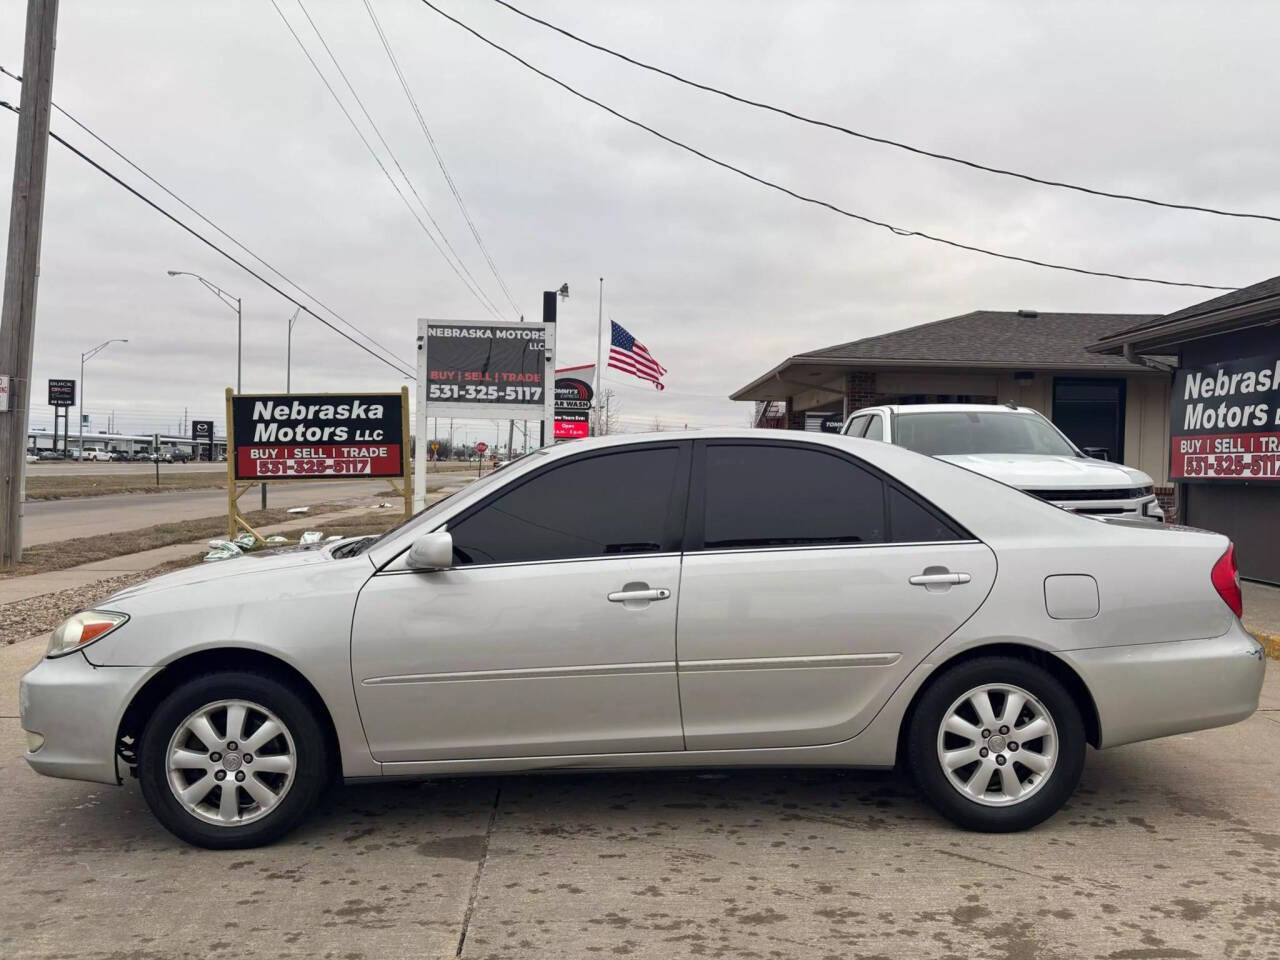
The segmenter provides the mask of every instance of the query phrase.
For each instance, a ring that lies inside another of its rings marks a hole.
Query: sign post
[[[488,321],[459,321],[419,319],[418,342],[416,432],[420,440],[426,441],[428,415],[490,420],[537,420],[543,423],[546,437],[551,438],[554,428],[554,391],[550,389],[554,374],[555,324]],[[420,479],[414,491],[413,510],[425,507],[426,494],[427,442],[419,442],[415,452],[414,473]]]
[[[239,526],[260,541],[264,539],[239,514],[237,501],[249,489],[270,479],[385,479],[405,502],[405,516],[411,514],[412,492],[409,476],[408,390],[404,386],[399,393],[239,395],[226,388],[228,467],[228,536],[233,536]]]

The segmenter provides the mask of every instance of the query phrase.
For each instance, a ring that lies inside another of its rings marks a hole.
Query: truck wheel
[[[148,721],[141,740],[138,772],[143,794],[154,815],[171,833],[194,845],[215,849],[247,848],[271,843],[291,831],[312,811],[326,785],[328,768],[326,740],[318,720],[304,699],[292,687],[271,678],[240,672],[222,672],[200,676],[183,684],[162,701]]]
[[[961,663],[934,679],[916,706],[908,733],[908,765],[922,793],[945,817],[968,829],[990,832],[1018,831],[1034,826],[1057,812],[1073,793],[1082,774],[1086,738],[1079,708],[1062,684],[1043,668],[1016,658],[992,656]]]

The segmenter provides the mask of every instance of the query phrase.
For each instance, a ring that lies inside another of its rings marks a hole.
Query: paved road
[[[0,902],[0,954],[8,958],[332,958],[524,957],[993,958],[1012,960],[1263,958],[1280,954],[1280,832],[1274,803],[1280,778],[1280,672],[1272,662],[1263,712],[1237,726],[1089,755],[1082,787],[1068,809],[1037,830],[1017,835],[968,835],[943,824],[895,775],[834,772],[739,772],[723,775],[615,774],[512,777],[337,788],[311,823],[274,848],[216,854],[182,846],[154,824],[134,783],[117,788],[42,779],[25,767],[16,719],[0,719],[0,857],[10,881]],[[40,651],[0,649],[0,715],[13,718],[17,665]]]
[[[63,461],[48,461],[27,465],[28,476],[115,475],[126,475],[143,474],[153,476],[155,472],[155,464],[150,462],[128,463],[111,463]],[[225,475],[227,467],[225,462],[193,462],[189,463],[162,463],[160,467],[162,476],[183,473],[217,472]]]
[[[227,496],[223,488],[150,494],[129,494],[47,501],[30,501],[25,504],[24,545],[28,546],[79,537],[131,530],[155,524],[226,514]],[[321,481],[270,488],[268,503],[272,508],[314,504],[327,501],[375,501],[393,497],[387,486],[365,481]],[[242,508],[258,509],[260,494],[254,489],[243,496]]]

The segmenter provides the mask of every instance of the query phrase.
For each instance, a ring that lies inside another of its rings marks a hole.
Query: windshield
[[[894,420],[894,440],[896,444],[929,456],[976,454],[1024,454],[1080,457],[1080,452],[1045,420],[1038,416],[1023,413],[992,411],[951,411],[945,412],[900,413]]]

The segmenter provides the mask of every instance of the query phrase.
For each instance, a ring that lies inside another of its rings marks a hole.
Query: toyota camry
[[[981,475],[893,445],[841,436],[741,430],[594,439],[542,449],[463,489],[382,536],[249,555],[177,571],[123,591],[58,626],[43,659],[20,682],[27,763],[42,774],[115,784],[134,776],[158,821],[188,842],[218,849],[271,842],[302,822],[329,783],[568,769],[747,766],[904,767],[939,813],[970,830],[1009,831],[1032,827],[1062,808],[1079,782],[1086,751],[1235,722],[1256,710],[1264,671],[1262,649],[1240,624],[1241,596],[1232,544],[1217,533],[1081,517]]]

